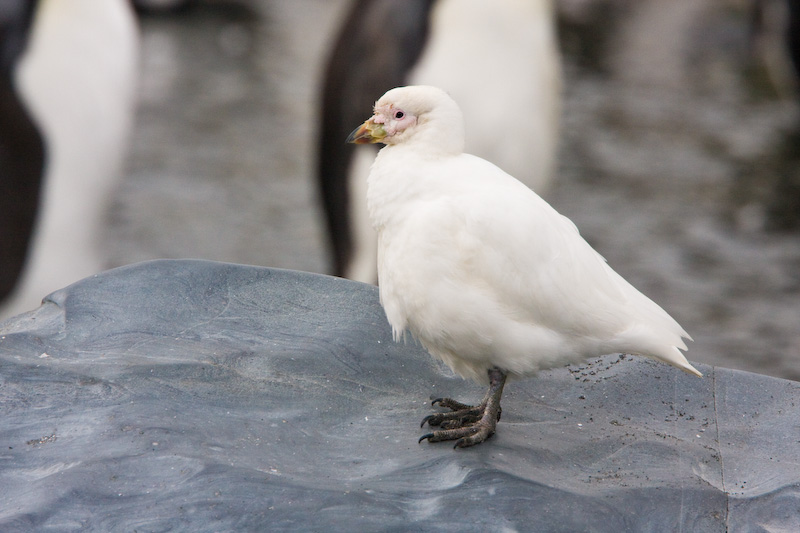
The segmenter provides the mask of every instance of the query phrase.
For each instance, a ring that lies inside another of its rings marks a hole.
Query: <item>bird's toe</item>
[[[451,398],[438,398],[433,400],[431,405],[438,406],[449,409],[453,411],[459,411],[475,409],[475,406],[470,405],[459,402]]]
[[[439,405],[444,407],[457,406],[463,408],[449,412],[434,413],[423,418],[420,427],[423,427],[426,423],[430,426],[435,427],[441,426],[445,429],[453,429],[470,425],[481,419],[484,414],[484,405],[475,407],[457,402],[451,401],[449,402],[439,402]]]
[[[474,434],[458,439],[454,445],[454,448],[464,448],[476,445],[482,443],[494,434],[494,431],[487,427],[480,427]]]
[[[420,444],[424,439],[431,443],[454,440],[461,439],[469,437],[480,430],[480,428],[473,426],[468,426],[459,428],[446,430],[438,430],[422,436],[419,440]]]

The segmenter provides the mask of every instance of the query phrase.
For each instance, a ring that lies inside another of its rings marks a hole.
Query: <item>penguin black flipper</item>
[[[0,301],[7,297],[15,285],[23,268],[34,226],[42,185],[45,151],[43,138],[16,92],[13,79],[15,67],[27,44],[27,37],[37,2],[30,0],[16,0],[0,3]]]

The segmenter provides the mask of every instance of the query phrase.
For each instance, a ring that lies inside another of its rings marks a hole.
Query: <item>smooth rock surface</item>
[[[92,277],[50,295],[38,310],[0,323],[0,530],[5,531],[302,531],[800,531],[800,383],[702,365],[703,380],[642,358],[611,356],[579,366],[561,368],[507,386],[498,433],[483,446],[454,451],[448,443],[417,444],[420,420],[432,411],[429,398],[447,395],[476,402],[484,391],[438,365],[416,343],[393,343],[374,287],[320,275],[202,261],[156,261],[124,267]]]

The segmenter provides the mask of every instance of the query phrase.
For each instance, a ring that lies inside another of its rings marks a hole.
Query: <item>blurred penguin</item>
[[[769,80],[780,97],[800,97],[800,35],[800,0],[753,0],[751,12],[751,22],[750,26],[752,54],[765,68]]]
[[[334,260],[334,274],[369,283],[376,282],[376,236],[368,222],[366,207],[366,178],[377,151],[376,147],[344,145],[343,140],[378,96],[394,86],[410,84],[434,85],[443,88],[458,102],[464,113],[467,131],[466,151],[495,162],[539,193],[545,196],[555,173],[561,106],[561,68],[555,26],[555,14],[551,0],[356,0],[346,18],[335,44],[323,79],[323,120],[318,153],[318,178]],[[524,121],[510,120],[520,114],[519,101],[529,110]]]
[[[29,220],[31,205],[38,206],[21,274],[15,277],[14,287],[0,305],[0,319],[35,308],[48,293],[102,270],[107,266],[98,248],[98,239],[111,192],[122,169],[133,121],[138,74],[138,30],[129,0],[8,0],[29,17],[18,17],[16,27],[24,44],[15,48],[15,58],[8,70],[11,87],[43,142],[44,149],[38,154],[43,170],[38,204],[29,200],[37,186],[27,183],[37,177],[31,170],[12,179],[4,167],[3,182],[17,184],[7,193],[20,199],[26,213],[15,218]],[[22,234],[8,235],[4,232],[2,245],[27,239]],[[20,122],[4,123],[0,123],[4,135],[11,135]],[[25,233],[26,223],[16,222],[14,231]],[[12,34],[4,33],[4,41]]]
[[[30,237],[33,229],[44,167],[44,147],[41,135],[15,89],[14,74],[20,57],[26,46],[34,7],[33,2],[0,2],[0,250],[0,302],[6,299],[15,286],[23,267]]]

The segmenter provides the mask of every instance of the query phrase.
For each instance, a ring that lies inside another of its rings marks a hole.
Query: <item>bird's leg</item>
[[[418,441],[427,440],[433,442],[458,439],[455,444],[456,448],[468,447],[481,443],[494,434],[501,414],[500,400],[506,379],[506,373],[495,366],[487,371],[490,383],[488,391],[480,404],[476,406],[467,405],[448,398],[440,398],[432,402],[453,411],[426,416],[422,422],[423,426],[426,422],[431,426],[438,426],[444,428],[422,436]]]

